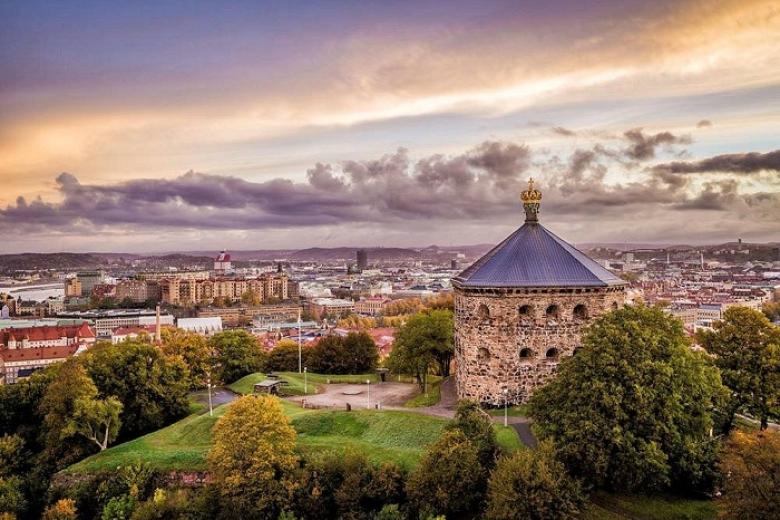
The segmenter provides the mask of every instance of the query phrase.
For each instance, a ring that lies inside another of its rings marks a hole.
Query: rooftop
[[[623,280],[571,245],[551,232],[538,222],[538,216],[541,194],[531,183],[528,191],[523,193],[526,221],[521,227],[477,261],[454,278],[454,284],[461,287],[604,287],[625,285]]]

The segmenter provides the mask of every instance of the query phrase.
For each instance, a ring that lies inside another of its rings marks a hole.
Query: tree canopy
[[[736,412],[747,413],[759,418],[762,430],[767,428],[769,418],[780,413],[780,327],[771,324],[765,315],[756,310],[738,306],[729,308],[724,312],[722,320],[715,322],[712,331],[702,330],[698,335],[699,341],[706,350],[715,356],[715,363],[719,367],[724,384],[730,391],[730,398],[726,409],[725,434],[731,430]]]
[[[720,502],[723,516],[728,519],[743,520],[766,520],[780,518],[780,433],[767,431],[756,433],[748,433],[736,431],[726,444],[721,463],[721,470],[724,476],[723,495]]]
[[[214,354],[217,366],[216,375],[218,379],[225,383],[231,383],[249,374],[262,370],[265,360],[265,355],[256,337],[244,330],[230,330],[218,333],[211,337],[208,343]]]
[[[232,510],[235,517],[276,519],[288,502],[293,488],[290,479],[297,465],[297,458],[294,453],[296,434],[276,397],[266,396],[245,396],[234,402],[213,427],[213,446],[208,455],[209,466],[227,508]]]
[[[324,337],[314,346],[308,349],[306,361],[308,369],[313,372],[327,374],[357,374],[369,372],[376,368],[379,356],[377,347],[373,339],[365,332],[351,332],[344,337],[333,335]]]
[[[537,520],[557,519],[566,520],[579,518],[585,499],[583,492],[578,482],[569,476],[563,464],[556,460],[552,442],[544,441],[534,450],[521,449],[506,457],[500,459],[489,480],[486,520],[514,520],[518,519]]]
[[[440,309],[424,311],[413,316],[397,331],[389,362],[390,368],[399,373],[407,373],[415,375],[422,387],[425,383],[428,372],[435,369],[442,376],[449,376],[450,366],[454,352],[453,341],[453,315],[451,311]]]
[[[535,420],[538,434],[543,439],[551,439],[567,467],[575,476],[584,477],[595,485],[621,489],[658,489],[676,485],[678,489],[711,486],[716,447],[711,435],[713,424],[713,410],[721,404],[724,392],[717,369],[706,356],[691,349],[681,323],[659,309],[639,305],[610,312],[596,319],[583,336],[583,347],[576,356],[564,360],[552,381],[536,391],[530,402],[531,415]]]

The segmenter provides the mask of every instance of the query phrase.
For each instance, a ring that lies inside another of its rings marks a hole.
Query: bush
[[[129,495],[124,495],[122,496],[113,498],[107,503],[102,512],[101,516],[101,520],[130,520],[133,512],[136,506],[136,499]]]
[[[42,516],[42,520],[76,520],[78,517],[75,501],[71,499],[60,499],[54,504],[46,508]]]
[[[443,515],[450,520],[473,517],[480,508],[484,495],[486,475],[479,462],[477,450],[461,431],[453,430],[443,434],[438,441],[429,447],[418,466],[408,479],[406,488],[411,508],[422,517],[437,515]]]
[[[377,467],[370,463],[365,455],[360,452],[349,451],[345,453],[328,452],[313,456],[301,470],[293,508],[300,518],[341,519],[352,520],[371,519],[385,504],[402,501],[403,496],[403,474],[395,464],[387,464]]]
[[[469,400],[462,400],[458,402],[455,417],[447,426],[447,430],[459,430],[468,438],[475,447],[482,467],[488,470],[494,466],[499,449],[492,420],[488,414],[482,410],[477,402]]]
[[[749,520],[780,519],[780,433],[765,431],[760,433],[749,433],[735,432],[726,444],[720,467],[724,476],[723,495],[720,506],[723,516],[728,519]]]
[[[488,505],[486,515],[487,520],[513,520],[519,518],[530,520],[545,520],[551,518],[563,520],[578,518],[585,499],[579,484],[568,475],[563,464],[555,459],[553,446],[549,441],[545,441],[535,450],[519,450],[510,456],[500,459],[490,478],[488,488]]]

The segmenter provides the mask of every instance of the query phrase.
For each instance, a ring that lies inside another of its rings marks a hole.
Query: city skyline
[[[773,36],[780,27],[780,9],[771,2],[592,2],[456,2],[287,4],[246,2],[223,8],[165,2],[123,8],[84,1],[61,6],[34,2],[0,5],[0,228],[8,252],[97,251],[147,252],[230,248],[235,250],[378,245],[408,247],[496,243],[523,220],[519,194],[532,176],[544,194],[540,219],[552,230],[571,242],[714,243],[743,239],[764,242],[780,240],[780,44]]]

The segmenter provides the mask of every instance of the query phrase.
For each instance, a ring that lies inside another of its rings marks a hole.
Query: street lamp
[[[505,404],[504,409],[505,407],[504,420],[504,427],[508,426],[508,388],[506,388],[502,391],[504,392]]]
[[[207,377],[208,400],[209,404],[209,413],[210,417],[213,416],[213,412],[212,391],[211,393],[212,386],[211,381],[211,377],[210,372]]]
[[[301,311],[299,308],[298,313],[298,365],[299,373],[301,373],[302,361],[302,341],[301,324],[302,326],[301,319]]]
[[[367,388],[367,409],[370,409],[370,380],[366,380]]]
[[[303,368],[304,378],[304,394],[307,395],[307,367],[305,367]]]

